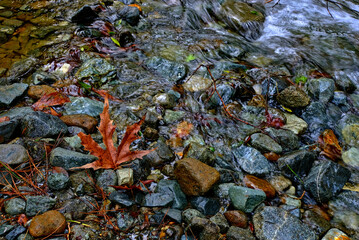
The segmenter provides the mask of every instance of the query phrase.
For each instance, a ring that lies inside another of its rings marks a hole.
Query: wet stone
[[[120,230],[123,231],[127,230],[128,229],[133,225],[135,221],[133,217],[128,213],[127,212],[121,213],[120,211],[117,216],[117,224]]]
[[[179,121],[183,119],[185,115],[185,112],[183,111],[174,111],[167,109],[165,112],[164,120],[166,124],[173,124],[175,122]]]
[[[13,230],[15,226],[13,225],[1,224],[0,227],[0,236],[2,236],[6,234],[12,230],[12,228]]]
[[[185,222],[189,224],[190,224],[195,217],[204,218],[205,216],[199,211],[195,209],[187,209],[182,212],[182,217],[184,221]]]
[[[218,212],[220,208],[220,204],[218,200],[219,199],[210,198],[199,196],[200,197],[195,197],[191,199],[191,204],[194,208],[198,210],[205,215],[214,215]]]
[[[214,160],[215,160],[214,157],[213,152],[206,146],[204,146],[196,142],[191,142],[185,149],[183,154],[184,158],[193,158],[198,160],[208,165],[213,166]]]
[[[303,134],[307,129],[308,128],[308,124],[302,119],[293,114],[284,113],[285,116],[287,120],[285,125],[281,128],[284,129],[289,130],[293,132],[294,134],[299,135]]]
[[[307,132],[311,133],[311,139],[317,139],[322,132],[326,129],[331,128],[329,125],[331,121],[328,114],[327,113],[327,106],[321,102],[312,102],[305,110],[302,115],[303,120],[310,124],[310,126],[307,131]]]
[[[356,212],[346,211],[337,211],[339,212],[335,212],[332,221],[331,219],[331,223],[335,223],[333,225],[339,224],[337,225],[341,226],[345,226],[345,228],[351,230],[355,232],[359,232],[359,214],[354,213]]]
[[[333,79],[325,78],[321,78],[317,79],[313,79],[309,81],[306,83],[306,87],[310,97],[314,99],[314,100],[318,100],[324,103],[326,103],[333,98],[335,88],[335,84]]]
[[[248,219],[247,215],[243,212],[238,210],[232,210],[224,213],[225,218],[227,219],[231,226],[241,227],[242,228],[246,228],[248,224]]]
[[[172,95],[165,93],[160,93],[154,96],[152,101],[155,103],[160,105],[166,108],[172,108],[176,106],[177,105],[176,98]]]
[[[305,185],[305,189],[309,191],[318,202],[322,203],[326,202],[337,195],[340,192],[344,185],[349,179],[351,174],[349,170],[343,167],[338,164],[331,161],[322,161],[317,165],[312,167],[312,168],[308,175],[304,181]]]
[[[290,86],[278,94],[277,99],[278,102],[286,107],[293,108],[304,107],[310,104],[310,99],[306,93],[302,90],[294,86]]]
[[[342,153],[342,158],[343,160],[347,165],[357,169],[359,169],[359,157],[358,159],[359,153],[359,149],[354,147],[352,148],[349,149],[349,150]]]
[[[115,67],[112,65],[106,60],[102,58],[90,58],[90,59],[84,62],[76,73],[75,76],[76,76],[80,79],[87,78],[91,78],[95,80],[96,81],[105,82],[114,77],[114,75]]]
[[[131,168],[122,168],[124,169],[120,169],[116,170],[117,180],[118,178],[118,183],[116,183],[120,186],[123,185],[127,185],[131,186],[132,185],[134,181],[133,176],[133,169]]]
[[[293,171],[300,177],[306,176],[309,171],[310,170],[313,163],[316,159],[317,155],[315,152],[304,150],[298,150],[282,156],[282,157],[278,159],[277,163],[279,168],[284,176],[289,178],[293,180],[299,181],[295,175],[292,171]]]
[[[355,214],[359,214],[359,209],[355,206],[358,206],[359,202],[359,192],[351,191],[344,191],[338,195],[333,199],[329,202],[329,209],[334,212],[341,211],[351,211],[357,213]]]
[[[25,58],[18,61],[14,63],[11,67],[8,72],[8,76],[9,76],[12,78],[16,78],[16,76],[22,76],[31,71],[35,66],[38,62],[37,63],[37,59],[30,57],[29,58]]]
[[[256,207],[266,199],[266,195],[265,194],[262,190],[258,190],[239,186],[234,186],[229,189],[229,195],[233,205],[236,209],[249,213],[253,211]]]
[[[5,212],[8,214],[13,215],[17,215],[25,212],[26,203],[25,200],[24,200],[20,198],[14,198],[5,202]]]
[[[298,136],[296,135],[291,131],[286,130],[282,129],[267,128],[265,131],[269,134],[269,136],[273,138],[278,144],[280,144],[284,152],[288,151],[292,151],[298,149],[299,147],[300,142]]]
[[[30,217],[34,216],[38,214],[41,214],[49,210],[54,207],[56,201],[57,200],[50,197],[44,196],[28,196],[27,199],[26,203],[26,207],[25,211],[26,215]]]
[[[88,213],[95,210],[94,206],[96,206],[96,200],[93,198],[89,196],[82,196],[80,197],[75,199],[71,199],[66,201],[61,204],[59,212],[60,212],[65,215],[66,215],[66,213],[71,215],[72,219],[77,220],[77,219],[81,219]]]
[[[10,232],[6,234],[5,239],[8,240],[15,240],[18,236],[26,231],[26,228],[22,226],[16,226],[15,228],[10,231]]]
[[[220,229],[221,234],[222,233],[226,233],[228,231],[229,225],[225,216],[219,212],[217,213],[209,219],[212,223],[216,224]]]
[[[228,240],[255,240],[255,238],[252,233],[249,229],[244,229],[239,227],[233,226],[231,226],[228,231],[226,235],[227,239]]]
[[[164,164],[165,162],[169,162],[174,160],[175,159],[175,155],[166,143],[164,138],[160,137],[157,142],[153,146],[154,149],[155,147],[155,151],[153,151],[143,157],[143,159],[149,162],[151,166],[155,167]]]
[[[144,201],[143,206],[150,207],[162,207],[169,206],[172,204],[173,200],[173,195],[166,194],[162,193],[150,193],[146,195]]]
[[[100,114],[103,110],[103,104],[102,102],[83,97],[79,97],[75,98],[70,98],[71,102],[64,105],[66,113],[66,115],[79,114],[86,114],[90,116],[95,117],[99,116]]]
[[[110,169],[104,169],[97,177],[96,184],[101,188],[105,190],[109,188],[112,185],[117,185],[118,181],[116,172],[114,170]]]
[[[163,58],[157,57],[151,57],[147,62],[147,67],[154,71],[158,74],[170,81],[175,82],[182,79],[186,76],[186,69],[185,65],[179,63],[173,62]]]
[[[14,27],[16,28],[21,26],[23,25],[23,21],[15,19],[6,19],[1,23],[4,25]]]
[[[311,230],[297,218],[292,215],[288,212],[282,209],[275,207],[271,207],[267,206],[258,210],[258,212],[254,215],[253,219],[256,235],[260,240],[265,240],[276,239],[285,240],[289,239],[294,240],[304,240],[302,239],[311,240],[315,240],[317,235]]]
[[[340,239],[351,239],[346,234],[338,229],[334,228],[333,228],[329,230],[321,240],[325,240]]]
[[[49,175],[47,179],[47,184],[49,188],[56,191],[64,189],[66,189],[69,184],[69,176],[63,173],[53,173]]]
[[[182,221],[182,211],[177,209],[168,209],[164,208],[163,210],[162,208],[162,213],[179,223],[183,222]]]
[[[4,117],[6,116],[10,118],[11,120],[14,119],[20,119],[29,114],[34,113],[34,110],[30,107],[20,107],[18,108],[13,108],[8,111],[4,112],[5,113],[0,114],[0,117]]]
[[[158,182],[155,192],[174,196],[173,197],[173,202],[171,206],[171,208],[178,209],[184,209],[187,204],[187,201],[186,196],[182,191],[180,186],[176,180],[169,180],[165,179],[167,180],[162,180]]]
[[[72,187],[78,195],[89,194],[94,193],[95,191],[93,184],[92,177],[88,170],[84,170],[82,171],[76,172],[70,175],[70,182]]]
[[[33,138],[40,137],[44,138],[45,137],[49,137],[56,136],[56,137],[60,134],[67,134],[67,127],[58,117],[48,114],[41,112],[34,112],[27,115],[21,120],[21,128],[25,136]]]
[[[304,212],[303,219],[302,221],[310,227],[316,234],[316,235],[321,236],[330,229],[330,222],[329,222],[321,216],[314,212],[310,210],[308,210]]]
[[[26,150],[22,145],[14,144],[0,144],[0,161],[3,163],[10,164],[8,165],[20,164],[26,162],[28,159],[28,155]]]
[[[11,85],[4,85],[0,86],[0,106],[5,107],[9,106],[10,105],[19,97],[24,94],[28,87],[28,85],[23,83],[15,83]]]
[[[212,84],[213,83],[211,79],[207,78],[197,75],[193,75],[191,78],[186,81],[183,85],[184,89],[191,92],[204,91],[208,89]]]
[[[268,173],[274,170],[274,166],[257,150],[254,148],[241,145],[242,146],[232,149],[232,152],[235,158],[234,166],[238,168],[239,167],[250,174],[259,175],[267,174]]]
[[[92,23],[98,16],[98,14],[89,6],[85,5],[80,9],[72,16],[71,21],[75,23],[80,24],[88,25]]]
[[[343,91],[347,93],[351,93],[355,91],[356,89],[356,85],[346,76],[341,76],[335,80],[335,83],[339,90]]]
[[[209,221],[209,223],[205,225],[203,230],[200,234],[200,239],[212,240],[216,240],[219,239],[220,235],[220,228],[215,224]]]
[[[138,24],[140,17],[140,12],[138,8],[130,6],[125,6],[125,7],[121,9],[121,10],[118,14],[119,18],[124,20],[129,24],[132,26],[136,26]]]
[[[223,101],[226,105],[232,97],[233,97],[235,93],[235,89],[233,87],[226,84],[222,84],[217,86],[217,90],[222,99],[221,100],[217,93],[213,94],[208,103],[211,108],[215,107],[220,106],[223,104],[222,101],[223,99]],[[206,96],[207,99],[208,97],[208,95],[207,97],[206,94],[202,96]]]
[[[257,189],[264,191],[267,197],[268,198],[272,198],[274,197],[276,193],[275,190],[268,181],[259,178],[251,175],[246,175],[243,180],[243,181],[246,186],[250,188]]]
[[[17,127],[19,123],[20,122],[16,119],[14,120],[13,120],[2,122],[0,124],[0,143],[6,142],[9,141],[16,131]]]
[[[20,234],[17,238],[17,240],[33,240],[34,239],[30,234],[26,233],[24,233]],[[50,239],[53,240],[55,239]]]
[[[80,167],[88,163],[90,163],[98,159],[94,156],[73,151],[58,147],[53,150],[52,151],[50,155],[50,163],[54,166],[61,167],[67,170],[68,170],[74,167]]]
[[[282,151],[282,147],[276,142],[273,139],[266,135],[261,133],[256,133],[251,135],[251,145],[258,150],[262,152],[270,152],[281,153]]]
[[[38,99],[42,97],[43,95],[52,93],[57,91],[55,89],[47,85],[33,85],[35,86],[30,86],[27,93],[29,97],[33,98],[34,99]]]
[[[195,159],[189,158],[185,158],[176,162],[174,173],[176,178],[180,185],[182,190],[186,195],[195,196],[202,195],[211,189],[214,184],[218,181],[220,176],[219,172],[215,169]]]
[[[61,233],[65,230],[66,226],[66,220],[64,216],[59,212],[55,210],[52,210],[36,216],[33,218],[29,227],[29,233],[34,237],[41,237],[48,236],[48,235]]]
[[[359,148],[359,124],[349,124],[345,126],[342,131],[342,135],[345,142],[350,146]]]
[[[234,186],[236,186],[234,182],[230,182],[232,183],[223,183],[216,186],[214,190],[215,196],[222,199],[228,199],[229,197],[229,189]]]
[[[115,191],[111,193],[109,197],[109,200],[114,203],[119,204],[122,206],[129,207],[135,204],[135,202],[131,200],[127,194],[117,191]]]

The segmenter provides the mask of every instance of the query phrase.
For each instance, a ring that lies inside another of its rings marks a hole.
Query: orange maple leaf
[[[53,93],[46,94],[41,97],[37,102],[32,105],[33,109],[36,111],[40,111],[47,107],[59,105],[62,105],[67,102],[70,102],[70,99],[66,96],[59,92],[51,92]]]
[[[341,159],[342,150],[341,146],[340,146],[337,138],[334,133],[331,129],[327,129],[319,136],[318,140],[319,146],[322,150],[321,154],[333,160]]]
[[[10,118],[7,116],[3,117],[0,117],[0,123],[3,122],[10,121]]]
[[[136,151],[130,151],[129,147],[132,142],[141,137],[137,135],[143,122],[144,122],[145,116],[138,122],[130,126],[128,126],[121,142],[117,149],[114,145],[112,137],[116,127],[111,119],[108,111],[109,107],[108,96],[105,96],[105,100],[103,112],[100,115],[101,122],[98,128],[103,138],[103,142],[107,149],[103,149],[99,144],[94,141],[90,135],[87,135],[81,132],[78,135],[84,148],[90,152],[94,156],[98,157],[98,160],[80,167],[75,167],[71,169],[80,169],[93,168],[94,170],[101,169],[115,169],[120,168],[121,163],[127,162],[133,160],[137,158],[141,158],[156,149]]]

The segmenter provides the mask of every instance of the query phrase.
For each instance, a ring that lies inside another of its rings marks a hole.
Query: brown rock
[[[294,86],[290,86],[285,89],[277,95],[277,101],[281,104],[287,107],[291,108],[304,107],[310,104],[310,97],[301,89]]]
[[[272,185],[267,181],[263,179],[261,179],[252,175],[246,175],[243,180],[244,183],[247,187],[264,191],[266,195],[268,198],[272,198],[274,197],[276,192]]]
[[[203,195],[205,193],[219,180],[220,176],[219,172],[215,169],[205,164],[198,160],[191,158],[184,158],[184,159],[177,161],[175,167],[174,173],[180,185],[182,190],[186,195],[193,196]]]
[[[33,85],[35,86],[30,86],[28,92],[28,96],[34,99],[40,99],[43,95],[55,92],[57,91],[53,88],[47,85]]]
[[[67,125],[70,126],[77,126],[82,128],[86,130],[85,131],[89,133],[93,131],[98,122],[97,121],[94,117],[84,114],[75,114],[71,115],[66,115],[59,118]]]
[[[34,217],[30,223],[29,232],[33,237],[42,237],[47,236],[51,234],[56,234],[61,233],[65,230],[66,224],[66,220],[64,216],[59,212],[55,210],[51,210],[44,213],[40,215]]]
[[[231,210],[233,211],[228,211],[224,213],[224,215],[232,227],[233,226],[234,226],[242,228],[246,228],[248,224],[248,220],[247,215],[243,212],[239,210]]]

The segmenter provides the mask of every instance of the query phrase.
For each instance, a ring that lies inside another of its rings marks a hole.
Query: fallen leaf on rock
[[[108,93],[108,91],[104,90],[100,90],[92,88],[91,89],[92,91],[98,94],[104,98],[107,97],[109,97],[107,98],[113,101],[121,102],[123,101],[115,97]]]
[[[32,108],[36,111],[40,111],[47,107],[59,105],[62,105],[67,102],[70,102],[70,99],[66,96],[61,93],[57,92],[52,92],[54,93],[47,94],[42,96],[36,103],[32,105]]]
[[[131,151],[129,147],[132,142],[140,138],[137,134],[143,122],[144,122],[145,116],[138,122],[132,125],[127,127],[125,134],[120,144],[116,150],[112,137],[116,127],[113,122],[110,118],[109,111],[109,107],[108,96],[105,96],[105,100],[103,112],[100,115],[101,122],[98,128],[103,138],[103,142],[107,148],[105,149],[101,148],[98,143],[95,142],[90,135],[87,135],[81,132],[78,135],[84,148],[90,152],[94,156],[98,157],[98,160],[80,167],[76,167],[71,169],[82,169],[93,168],[94,170],[101,169],[115,169],[120,168],[121,163],[127,162],[133,160],[137,158],[141,158],[156,149],[137,151]]]
[[[185,137],[189,135],[193,129],[193,124],[186,121],[184,121],[180,123],[177,126],[177,131],[176,136],[177,136],[181,138]]]
[[[0,117],[0,123],[3,122],[9,121],[11,119],[7,116],[3,117]]]
[[[342,150],[341,146],[340,146],[337,138],[334,133],[331,129],[327,129],[319,136],[318,140],[319,146],[322,151],[321,154],[333,160],[341,159]]]

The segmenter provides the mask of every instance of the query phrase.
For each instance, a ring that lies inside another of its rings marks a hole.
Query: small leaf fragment
[[[187,62],[189,62],[195,60],[197,57],[195,55],[191,54],[187,56],[186,61]]]
[[[121,47],[121,46],[118,40],[112,37],[111,38],[111,39],[117,46]]]

